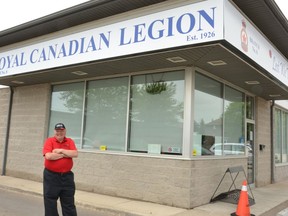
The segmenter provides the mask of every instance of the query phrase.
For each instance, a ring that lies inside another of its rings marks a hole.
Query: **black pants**
[[[43,181],[43,187],[44,191],[43,192],[44,198],[45,216],[59,216],[57,208],[57,201],[59,197],[60,199],[61,207],[63,216],[77,216],[77,212],[76,210],[74,197],[75,193],[75,188],[74,175],[72,171],[67,173],[62,174],[58,173],[52,172],[44,168]]]

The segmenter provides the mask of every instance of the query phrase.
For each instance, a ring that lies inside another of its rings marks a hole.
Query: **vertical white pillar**
[[[193,125],[194,119],[194,112],[193,108],[194,100],[194,86],[195,68],[193,67],[187,67],[185,70],[185,98],[184,103],[183,132],[183,157],[186,158],[190,158],[192,157],[193,133],[194,123]]]

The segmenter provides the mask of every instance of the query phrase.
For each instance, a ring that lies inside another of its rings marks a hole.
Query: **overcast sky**
[[[48,15],[53,13],[88,1],[89,0],[1,0],[0,25],[0,31],[10,28],[41,17]]]
[[[288,9],[287,0],[275,0],[275,1],[278,5],[280,9],[281,9],[283,13],[286,17],[288,20]]]

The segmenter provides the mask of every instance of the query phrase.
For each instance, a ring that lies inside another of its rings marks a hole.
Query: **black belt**
[[[50,173],[63,176],[69,174],[73,173],[71,172],[73,171],[63,172],[56,172],[49,170],[46,168],[44,169]]]

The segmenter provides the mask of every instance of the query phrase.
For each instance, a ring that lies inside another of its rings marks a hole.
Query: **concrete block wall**
[[[255,155],[256,160],[255,163],[255,183],[257,187],[265,186],[271,183],[271,127],[271,118],[270,120],[271,112],[271,102],[260,98],[256,98],[256,124]],[[265,144],[265,149],[262,151],[259,150],[259,144]]]
[[[147,201],[164,204],[172,206],[180,206],[185,207],[189,206],[191,166],[192,161],[186,160],[156,158],[143,156],[139,156],[99,153],[80,153],[78,158],[74,162],[75,179],[78,188],[83,190],[120,197],[124,197]]]
[[[74,168],[76,184],[78,189],[109,195],[153,202],[171,206],[186,208],[192,208],[204,204],[209,203],[212,196],[227,168],[231,166],[243,166],[245,170],[247,163],[247,158],[217,158],[190,160],[170,158],[157,158],[146,156],[139,156],[98,153],[86,153],[82,152],[77,159],[74,160],[75,164]],[[223,183],[226,190],[221,192],[227,192],[232,182],[230,176],[227,176],[228,180]],[[244,178],[244,174],[237,183],[241,189],[241,184]]]
[[[12,114],[10,135],[8,152],[8,156],[6,174],[10,176],[19,177],[26,179],[37,180],[42,180],[43,164],[42,148],[47,129],[45,127],[47,124],[47,119],[49,115],[50,85],[46,84],[42,85],[38,85],[18,87],[14,89],[13,103],[12,108]]]
[[[4,148],[6,135],[7,125],[7,121],[9,105],[10,95],[10,89],[8,88],[0,88],[0,171],[2,174],[3,158]]]
[[[190,203],[190,208],[198,206],[209,203],[215,191],[214,198],[220,194],[228,191],[233,182],[231,178],[235,179],[235,185],[237,189],[241,189],[243,181],[246,180],[245,173],[247,177],[247,157],[230,158],[226,157],[219,158],[204,158],[196,160],[193,160],[192,165],[193,166],[192,170],[190,196],[191,196]],[[236,178],[237,173],[225,173],[228,168],[242,166],[245,172],[240,172]],[[231,188],[231,190],[235,189],[234,184]],[[217,190],[218,184],[219,188]],[[222,177],[223,179],[221,183]]]
[[[275,182],[287,181],[288,175],[288,165],[286,164],[282,164],[280,165],[276,165],[274,172],[274,178]]]

